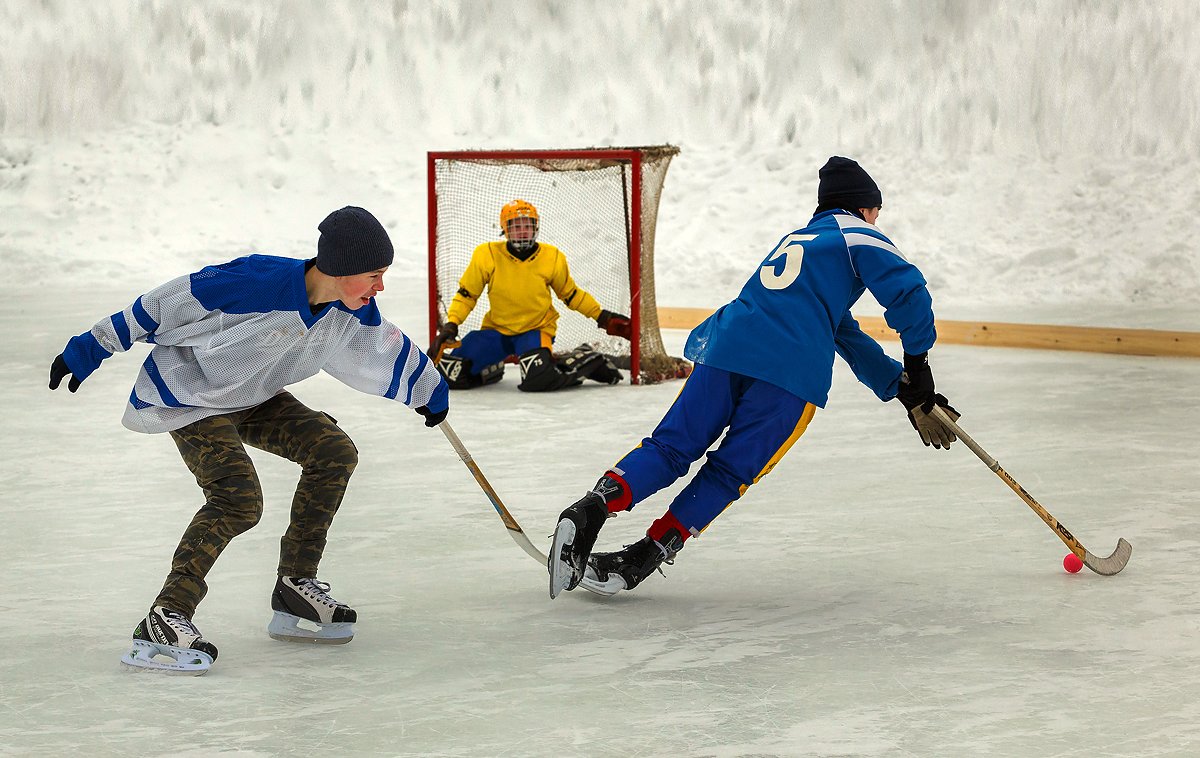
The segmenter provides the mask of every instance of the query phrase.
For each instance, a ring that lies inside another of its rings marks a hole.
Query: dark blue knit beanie
[[[882,205],[882,198],[880,190],[872,178],[852,159],[833,155],[819,171],[818,203],[820,207],[840,207],[849,210],[856,210],[860,208],[874,208]]]
[[[359,207],[347,206],[331,213],[317,226],[321,233],[318,243],[317,268],[323,273],[330,276],[349,276],[374,271],[391,265],[394,257],[394,249],[386,231],[380,222],[369,212]]]

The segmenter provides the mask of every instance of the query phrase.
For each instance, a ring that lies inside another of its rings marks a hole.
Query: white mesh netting
[[[540,224],[539,241],[556,246],[565,254],[576,284],[594,295],[604,309],[632,315],[632,235],[640,232],[640,280],[633,290],[639,292],[638,379],[650,383],[687,374],[687,362],[666,355],[659,329],[654,288],[654,234],[657,212],[667,168],[678,147],[664,146],[578,151],[512,151],[508,153],[438,153],[431,155],[434,174],[430,202],[437,216],[431,239],[431,274],[435,283],[435,300],[430,314],[435,326],[442,321],[474,248],[484,241],[500,239],[500,207],[518,197],[537,206]],[[554,352],[562,353],[584,343],[614,358],[621,367],[629,368],[633,343],[606,334],[594,322],[556,302],[560,316]],[[631,150],[641,155],[640,224],[633,219]],[[486,292],[463,326],[463,332],[478,328],[489,306]]]

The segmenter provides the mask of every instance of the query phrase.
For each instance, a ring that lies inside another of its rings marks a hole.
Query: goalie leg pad
[[[554,360],[549,348],[541,347],[524,353],[519,356],[522,380],[517,389],[528,392],[542,392],[553,391],[581,383],[582,379],[572,374],[561,371]]]
[[[474,373],[471,359],[444,353],[438,363],[438,368],[446,379],[450,390],[469,389],[497,382],[503,377],[504,366],[502,362],[485,366],[479,373]]]
[[[586,343],[576,348],[561,361],[561,367],[564,372],[573,374],[580,379],[586,378],[605,384],[618,384],[623,378],[620,372],[610,359],[594,350]]]

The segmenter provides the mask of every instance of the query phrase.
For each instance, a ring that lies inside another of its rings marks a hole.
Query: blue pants
[[[551,347],[552,339],[537,329],[514,336],[503,335],[500,331],[480,329],[468,333],[461,339],[461,345],[453,350],[451,354],[471,361],[471,374],[478,375],[484,367],[504,361],[510,355],[520,355],[544,346]]]
[[[613,468],[628,484],[634,505],[685,475],[690,468],[725,431],[721,445],[707,455],[707,460],[670,505],[669,510],[692,535],[697,534],[774,467],[806,429],[817,407],[771,383],[697,363],[680,393],[655,430]]]

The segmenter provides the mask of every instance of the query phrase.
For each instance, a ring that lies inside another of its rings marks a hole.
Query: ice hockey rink
[[[46,389],[47,367],[68,339],[166,279],[251,252],[310,257],[323,215],[347,203],[375,210],[397,245],[379,308],[420,343],[427,339],[424,163],[426,150],[678,143],[656,229],[659,304],[713,308],[730,299],[778,238],[809,220],[818,167],[832,153],[855,156],[879,182],[886,200],[879,225],[928,277],[938,317],[1200,331],[1200,115],[1200,11],[1191,3],[794,3],[619,4],[619,14],[589,2],[330,6],[242,3],[187,10],[113,2],[73,6],[14,1],[0,6],[6,37],[0,117],[0,321],[5,429],[0,445],[0,755],[5,756],[770,756],[1191,756],[1200,754],[1200,582],[1189,558],[1200,543],[1195,454],[1200,360],[937,345],[929,356],[939,388],[963,414],[960,425],[1092,552],[1106,556],[1123,536],[1134,546],[1127,569],[1113,577],[1063,571],[1064,544],[961,443],[946,452],[924,448],[896,403],[882,404],[838,361],[829,403],[778,467],[637,590],[605,600],[577,590],[550,601],[546,571],[519,549],[446,439],[401,405],[357,393],[323,374],[291,389],[301,401],[334,415],[360,448],[360,463],[330,535],[319,577],[360,614],[356,638],[346,646],[289,645],[266,636],[277,554],[298,469],[253,450],[267,500],[263,520],[221,555],[194,621],[221,652],[206,677],[125,673],[118,662],[202,496],[167,436],[128,433],[119,420],[146,345],[110,359],[74,394]],[[681,385],[586,387],[546,396],[521,394],[513,368],[500,385],[452,395],[449,421],[528,536],[544,550],[558,513],[655,426]],[[670,502],[671,488],[607,524],[598,549],[634,542]],[[500,44],[515,17],[529,37],[517,51]],[[667,332],[667,349],[678,356],[687,332]]]
[[[196,621],[221,650],[211,673],[199,678],[124,673],[116,661],[164,574],[171,550],[201,499],[170,440],[123,432],[118,417],[138,360],[101,370],[73,397],[50,396],[42,379],[50,345],[102,305],[87,294],[29,328],[18,304],[7,299],[0,324],[12,335],[2,375],[10,397],[4,490],[5,569],[0,748],[5,755],[474,755],[937,756],[1189,755],[1200,742],[1200,630],[1196,575],[1188,563],[1200,529],[1193,484],[1200,361],[948,346],[936,348],[936,375],[963,415],[961,425],[1094,553],[1107,555],[1123,536],[1135,546],[1128,568],[1115,577],[1063,572],[1064,546],[1027,506],[961,444],[946,452],[923,448],[895,404],[881,404],[839,364],[830,404],[779,466],[664,569],[634,591],[605,600],[577,591],[549,600],[546,572],[511,541],[488,501],[441,434],[399,405],[362,396],[322,376],[294,389],[302,401],[335,414],[363,454],[332,534],[320,575],[359,612],[358,636],[346,647],[290,645],[266,637],[277,547],[298,471],[290,463],[255,453],[267,499],[264,521],[232,543],[218,563]],[[588,386],[553,398],[524,395],[511,375],[498,385],[453,397],[450,421],[506,505],[543,550],[557,514],[657,422],[679,387]],[[609,522],[599,547],[632,543],[669,502],[666,493]],[[420,321],[401,304],[420,287],[397,285],[384,294],[398,321]]]

